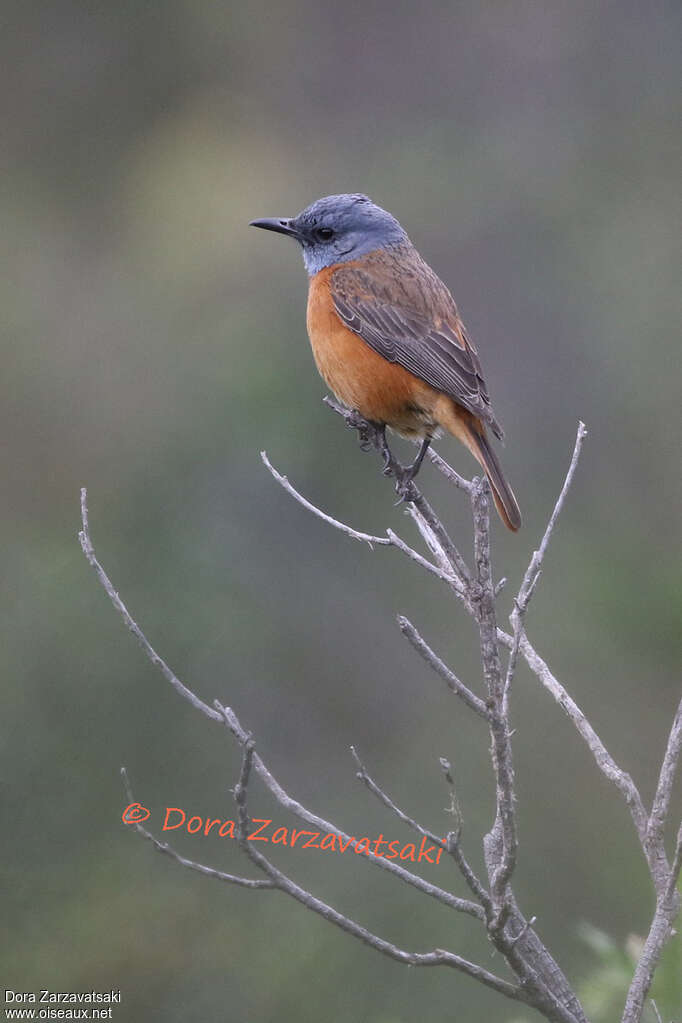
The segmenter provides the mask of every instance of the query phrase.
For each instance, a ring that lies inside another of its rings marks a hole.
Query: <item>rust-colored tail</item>
[[[505,477],[496,454],[490,445],[484,432],[480,432],[471,425],[467,431],[471,443],[470,449],[485,471],[491,486],[496,507],[500,517],[507,527],[514,532],[518,530],[522,522],[520,510],[514,494]]]

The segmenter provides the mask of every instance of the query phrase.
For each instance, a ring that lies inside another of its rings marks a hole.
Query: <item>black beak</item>
[[[299,234],[293,225],[291,219],[281,218],[266,218],[251,221],[249,225],[271,231],[298,238]]]

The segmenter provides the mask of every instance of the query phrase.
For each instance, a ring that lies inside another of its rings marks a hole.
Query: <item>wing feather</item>
[[[444,284],[410,246],[410,252],[381,250],[364,261],[362,266],[342,265],[330,276],[330,289],[335,308],[342,321],[380,355],[390,362],[398,364],[436,389],[448,395],[470,412],[488,424],[497,437],[502,437],[502,430],[494,415],[477,352],[467,335],[453,299]]]

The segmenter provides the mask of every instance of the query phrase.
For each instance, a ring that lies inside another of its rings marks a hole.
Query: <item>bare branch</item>
[[[512,644],[509,655],[508,660],[503,692],[503,701],[502,708],[504,717],[508,719],[509,711],[509,703],[512,683],[515,676],[518,658],[519,647],[524,630],[523,625],[523,615],[518,609],[518,604],[515,598],[515,605],[516,611],[510,618],[513,628]],[[539,579],[539,574],[534,578]]]
[[[549,542],[574,477],[584,440],[587,435],[587,430],[583,422],[579,422],[574,449],[568,471],[565,480],[542,539],[539,548],[534,552],[524,578],[517,598],[520,606],[525,610],[540,571]]]
[[[491,831],[483,840],[490,885],[489,893],[476,876],[460,849],[461,819],[445,838],[436,835],[405,813],[371,777],[353,749],[360,780],[400,820],[436,848],[452,856],[476,901],[460,899],[368,849],[366,858],[408,884],[453,909],[479,919],[520,983],[513,984],[450,952],[439,949],[425,953],[408,952],[370,932],[312,895],[279,870],[249,841],[248,784],[254,770],[281,806],[312,826],[351,844],[355,840],[290,797],[267,768],[234,712],[216,700],[211,708],[182,683],[155,651],[129,613],[97,559],[90,537],[85,489],[81,493],[82,530],[79,536],[83,552],[127,627],[176,691],[212,720],[225,724],[243,748],[242,765],[234,794],[238,809],[238,841],[244,853],[266,876],[265,880],[237,877],[184,858],[136,823],[129,824],[157,848],[187,868],[242,887],[280,889],[313,911],[394,960],[415,965],[447,965],[466,974],[506,996],[536,1007],[552,1023],[586,1023],[585,1015],[566,978],[533,929],[535,917],[526,921],[517,905],[511,885],[518,850],[509,702],[519,654],[569,717],[604,775],[617,787],[628,805],[657,893],[656,910],[628,994],[622,1023],[641,1023],[641,1013],[665,943],[670,936],[681,902],[676,887],[682,865],[682,823],[679,828],[671,866],[666,857],[664,838],[674,781],[682,750],[682,700],[671,728],[650,815],[632,778],[613,759],[584,714],[528,640],[523,623],[537,584],[548,545],[575,474],[587,430],[580,422],[568,472],[543,537],[526,570],[510,618],[511,636],[496,626],[495,599],[505,581],[493,585],[490,557],[489,490],[487,481],[463,479],[433,450],[429,459],[452,484],[470,495],[474,522],[474,572],[470,570],[434,510],[386,446],[383,429],[328,399],[328,404],[359,432],[363,450],[373,447],[383,455],[385,474],[394,476],[397,490],[434,560],[428,560],[389,530],[384,537],[360,532],[326,514],[302,496],[262,453],[262,460],[277,482],[308,511],[352,538],[372,545],[392,546],[449,586],[477,622],[488,700],[482,700],[439,659],[407,619],[399,616],[400,629],[417,651],[466,705],[489,723],[496,788],[496,817]],[[500,661],[499,644],[510,650],[505,674]],[[454,786],[448,763],[442,760],[448,781]]]
[[[247,796],[249,779],[254,760],[253,744],[250,737],[245,743],[239,780],[234,791],[239,819],[238,835],[241,847],[252,862],[267,874],[274,886],[326,920],[392,959],[409,965],[420,966],[450,966],[511,999],[528,1003],[523,988],[498,977],[481,967],[451,952],[439,949],[426,953],[416,953],[403,950],[392,943],[379,937],[322,901],[297,884],[280,870],[248,841],[249,827]]]
[[[561,510],[571,486],[587,431],[584,423],[579,422],[573,453],[565,480],[538,549],[534,551],[518,592],[510,618],[513,634],[513,641],[508,662],[504,693],[505,712],[508,712],[509,695],[516,669],[520,641],[523,635],[525,615],[541,575],[542,565],[546,551]]]
[[[471,482],[463,477],[452,468],[433,448],[429,448],[427,453],[430,460],[443,475],[456,487],[468,493],[471,493],[472,486]]]
[[[540,1006],[550,1020],[584,1020],[584,1015],[562,973],[540,941],[533,935],[527,935],[521,944],[524,948],[517,951],[504,927],[513,910],[513,936],[525,927],[525,920],[516,907],[510,890],[508,897],[499,895],[496,911],[486,911],[486,926],[495,945],[503,954],[529,991],[533,990],[536,1006]],[[504,850],[504,843],[491,876],[497,883],[499,893],[504,892],[515,863],[515,839],[510,857]],[[457,593],[480,624],[480,603],[484,588],[478,582],[474,587],[467,584]],[[452,856],[459,861],[461,873],[466,874],[466,865],[458,841],[451,840]],[[509,738],[507,723],[497,719],[497,747],[505,735]],[[430,549],[435,553],[436,542],[429,543],[429,534],[420,524],[417,515],[413,515]],[[492,639],[491,647],[495,646],[496,628],[488,629],[488,634]],[[514,809],[513,784],[510,798],[504,806]],[[497,657],[497,678],[501,680],[501,667]],[[538,969],[530,966],[529,954]],[[551,994],[555,987],[562,996]],[[498,694],[504,690],[500,683],[497,688]],[[506,759],[509,768],[511,764],[510,754]],[[490,601],[494,601],[494,592],[489,594]],[[487,528],[487,504],[485,510]]]
[[[441,544],[421,512],[414,503],[409,503],[406,508],[406,512],[413,520],[426,545],[436,559],[442,570],[449,578],[451,587],[460,598],[466,602],[469,585],[468,577],[458,572],[456,568],[453,570],[452,560],[446,553]],[[463,564],[465,559],[461,559]]]
[[[638,834],[643,842],[646,835],[647,815],[640,794],[630,775],[619,767],[580,708],[553,674],[546,663],[534,648],[525,635],[520,638],[519,649],[530,669],[568,716],[592,753],[599,769],[620,791],[628,806]],[[510,650],[513,644],[513,637],[498,628],[498,640]]]
[[[677,886],[682,868],[682,823],[680,823],[677,834],[675,847],[666,896],[670,900],[674,900]]]
[[[413,874],[391,860],[378,856],[370,850],[362,857],[376,866],[393,874],[406,883],[455,910],[480,919],[483,915],[480,907],[471,901],[459,898]],[[285,809],[322,832],[336,835],[344,842],[352,842],[353,838],[333,824],[310,811],[288,794],[269,770],[260,756],[254,752],[253,759],[253,768],[280,805]],[[242,745],[247,739],[249,734],[243,728],[233,710],[222,706],[216,699],[215,706],[223,716],[226,725]]]
[[[371,777],[352,745],[351,751],[358,768],[357,776],[365,784],[369,791],[399,819],[418,834],[430,841],[453,857],[470,889],[486,911],[488,917],[491,913],[491,905],[489,895],[475,874],[463,855],[459,842],[459,834],[450,832],[445,839],[424,828],[415,820],[401,810],[393,801],[376,783]]]
[[[409,558],[450,586],[458,586],[458,580],[451,574],[451,570],[443,570],[434,565],[412,548],[407,545],[393,530],[387,529],[387,536],[392,544]]]
[[[245,739],[243,743],[242,759],[239,778],[234,788],[233,793],[237,808],[238,824],[237,839],[244,852],[251,858],[252,846],[248,843],[249,835],[249,821],[247,803],[248,786],[254,757],[254,742],[250,733]]]
[[[366,944],[396,961],[415,966],[449,966],[469,976],[510,999],[530,1004],[529,999],[522,988],[500,978],[481,967],[451,952],[440,949],[427,953],[418,953],[402,950],[390,942],[375,935],[306,891],[285,876],[258,851],[252,848],[252,854],[256,861],[262,861],[262,868],[280,888],[309,909]]]
[[[393,541],[387,537],[374,536],[354,529],[342,522],[333,518],[303,497],[291,484],[286,476],[279,473],[271,464],[265,451],[261,451],[261,458],[266,467],[278,483],[299,503],[310,512],[330,525],[356,540],[368,543],[370,547],[376,545],[391,546]]]
[[[440,520],[415,484],[408,476],[408,470],[390,453],[385,465],[384,474],[394,476],[399,489],[407,484],[407,490],[401,493],[402,497],[415,505],[430,528],[448,560],[454,572],[460,576],[467,584],[470,580],[470,573],[464,561]],[[327,396],[324,401],[331,409],[342,417],[348,426],[359,430],[366,444],[380,450],[377,425],[363,419],[355,412],[345,408],[333,399]]]
[[[304,497],[295,489],[286,476],[279,473],[272,465],[267,456],[266,452],[261,452],[261,458],[266,467],[278,483],[299,503],[318,518],[354,539],[365,542],[372,548],[376,546],[393,546],[424,568],[449,585],[453,586],[456,582],[451,570],[447,572],[438,568],[409,546],[392,530],[388,530],[385,537],[365,533],[356,530],[344,523],[330,516]]]
[[[490,715],[485,703],[468,688],[443,662],[426,643],[413,625],[403,616],[398,616],[397,620],[401,631],[413,647],[433,669],[446,683],[453,693],[459,696],[470,709],[488,722]]]
[[[481,655],[489,698],[501,706],[503,692],[502,675],[498,646],[494,595],[490,555],[489,504],[488,498],[489,488],[487,480],[475,479],[472,491],[472,507],[474,522],[474,552],[477,588],[472,594],[472,603],[476,616],[481,636]]]
[[[622,1018],[622,1023],[640,1023],[645,1002],[652,983],[655,971],[659,963],[664,946],[673,934],[673,925],[680,908],[680,898],[674,887],[669,894],[658,898],[653,919],[630,985]],[[678,850],[682,847],[678,843]]]
[[[527,920],[519,931],[510,941],[510,947],[514,947],[519,941],[523,939],[536,922],[538,917],[532,916],[528,921]]]
[[[443,851],[448,851],[446,840],[425,828],[399,808],[381,788],[374,782],[357,753],[355,747],[351,745],[350,750],[358,769],[357,776],[365,785],[372,794],[400,820],[422,837],[426,838]]]
[[[79,536],[81,547],[89,563],[93,567],[102,586],[127,627],[139,642],[152,664],[159,668],[163,675],[173,688],[191,704],[211,719],[218,722],[222,721],[221,715],[202,700],[178,679],[163,659],[159,656],[133,619],[98,560],[90,538],[86,488],[81,488],[81,509],[82,529]]]
[[[217,880],[249,889],[275,889],[276,885],[270,880],[247,878],[227,873],[189,859],[181,855],[168,844],[159,840],[139,823],[125,822],[126,826],[154,845],[157,851],[169,857],[182,866]],[[121,768],[121,773],[130,803],[134,802],[125,768]]]
[[[471,573],[463,558],[429,503],[413,484],[414,490],[413,503],[427,524],[451,565],[454,572],[461,579],[465,589],[471,584]]]
[[[448,852],[455,862],[472,894],[478,899],[484,909],[486,920],[486,928],[494,917],[494,910],[490,895],[472,868],[464,854],[461,844],[461,829],[457,829],[448,833],[446,841]],[[502,948],[499,942],[496,947]]]
[[[583,713],[558,682],[527,640],[524,630],[525,615],[541,573],[541,567],[552,533],[573,479],[587,431],[582,421],[579,425],[571,462],[560,494],[538,550],[534,552],[518,593],[510,619],[512,636],[498,635],[510,649],[510,653],[504,690],[504,715],[508,714],[509,693],[520,649],[533,671],[569,716],[591,751],[602,773],[615,784],[625,798],[657,892],[656,911],[629,990],[622,1023],[640,1023],[643,1006],[664,946],[670,936],[679,908],[680,901],[676,888],[682,861],[682,824],[679,831],[672,867],[668,866],[664,842],[664,834],[675,776],[682,747],[682,700],[679,706],[672,726],[651,811],[648,818],[639,792],[630,776],[615,763]]]
[[[79,537],[85,556],[94,569],[101,584],[126,625],[136,638],[152,663],[157,666],[176,691],[211,720],[226,725],[242,745],[248,738],[235,713],[229,708],[223,707],[217,700],[211,708],[178,679],[166,663],[155,651],[138,625],[132,618],[96,557],[89,533],[86,497],[84,488],[81,492],[81,506],[83,529]],[[479,906],[468,900],[461,899],[413,874],[394,862],[375,855],[370,852],[364,859],[393,874],[406,883],[455,910],[479,918],[483,916]],[[352,837],[347,835],[334,825],[312,813],[295,800],[290,797],[270,772],[260,757],[254,753],[253,764],[254,768],[280,804],[295,815],[328,834],[335,834],[345,841],[350,841]]]
[[[455,822],[455,829],[447,833],[446,840],[448,852],[454,860],[469,888],[483,907],[486,919],[486,927],[495,914],[489,894],[465,858],[461,845],[462,825],[462,816],[459,806],[451,763],[444,757],[440,757],[439,762],[450,791],[450,804],[446,811],[451,813]]]
[[[481,657],[489,696],[489,720],[492,743],[492,757],[496,783],[497,818],[501,826],[502,846],[500,855],[491,876],[491,893],[499,918],[499,927],[503,926],[507,903],[507,887],[515,867],[518,843],[516,830],[513,762],[509,729],[505,711],[504,686],[498,644],[494,594],[490,559],[489,488],[487,481],[474,480],[471,497],[474,525],[474,541],[477,588],[475,606],[480,636]]]
[[[672,725],[660,771],[659,777],[647,828],[649,840],[655,843],[663,843],[665,825],[667,820],[674,783],[682,747],[682,700],[680,700]]]

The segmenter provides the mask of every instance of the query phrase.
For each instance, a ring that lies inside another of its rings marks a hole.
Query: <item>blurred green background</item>
[[[76,543],[79,486],[89,486],[92,539],[115,584],[161,654],[202,697],[232,705],[287,790],[353,833],[409,838],[355,780],[350,743],[401,804],[437,832],[449,826],[438,756],[448,756],[456,770],[467,850],[475,861],[494,806],[485,735],[400,638],[394,615],[405,612],[464,679],[481,686],[473,626],[437,585],[394,552],[367,549],[325,527],[287,497],[260,464],[260,449],[312,500],[361,529],[414,535],[376,463],[325,407],[304,330],[305,276],[294,244],[247,228],[252,217],[293,214],[322,194],[363,190],[398,216],[421,251],[453,290],[482,360],[508,443],[502,457],[525,514],[517,537],[494,525],[496,572],[511,579],[499,605],[503,617],[564,476],[579,417],[591,433],[528,623],[529,634],[649,799],[679,690],[681,581],[679,322],[680,5],[672,2],[483,2],[339,6],[326,0],[228,4],[205,0],[52,4],[5,3],[2,16],[2,376],[0,382],[3,566],[2,576],[4,985],[16,990],[122,988],[120,1019],[408,1023],[415,1019],[518,1020],[518,1008],[451,971],[408,969],[380,957],[278,894],[230,889],[183,870],[123,828],[122,763],[158,831],[164,806],[229,818],[239,759],[233,743],[174,694],[126,634]],[[573,980],[593,989],[600,956],[582,934],[604,932],[616,957],[647,928],[653,898],[624,804],[600,775],[562,713],[521,667],[514,702],[520,825],[519,897]],[[275,856],[300,881],[386,938],[418,951],[443,945],[502,971],[472,923],[356,860],[312,852]],[[471,542],[466,503],[426,466],[422,483],[465,550]],[[230,841],[176,835],[176,847],[219,868],[248,871]],[[680,940],[669,953],[660,1011],[678,1014]],[[254,782],[251,813],[292,824]],[[423,874],[461,892],[455,872],[442,862]],[[464,472],[474,471],[466,453],[447,439],[439,447]]]

